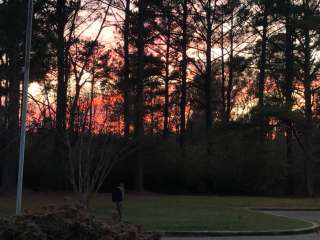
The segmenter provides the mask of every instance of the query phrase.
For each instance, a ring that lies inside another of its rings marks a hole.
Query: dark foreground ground
[[[239,197],[199,196],[182,196],[149,194],[126,194],[126,198],[124,204],[124,220],[131,223],[136,223],[144,225],[147,230],[176,231],[227,230],[280,230],[307,227],[311,225],[302,221],[304,216],[292,219],[287,217],[275,216],[266,213],[249,210],[248,207],[269,208],[320,208],[320,199],[288,198]],[[29,209],[37,209],[42,206],[54,204],[59,205],[63,204],[65,198],[75,198],[71,193],[35,193],[29,192],[24,194],[23,207]],[[97,194],[92,198],[90,206],[92,213],[101,219],[110,219],[114,208],[109,194]],[[0,213],[3,215],[9,215],[14,213],[14,205],[15,201],[14,197],[4,196],[0,196]],[[253,238],[244,238],[247,239],[255,239]]]

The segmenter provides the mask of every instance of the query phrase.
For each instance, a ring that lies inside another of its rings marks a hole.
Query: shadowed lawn
[[[153,195],[154,194],[142,195],[127,195],[124,205],[124,220],[129,222],[143,224],[147,230],[170,230],[174,231],[193,230],[276,230],[306,227],[310,225],[309,224],[296,220],[273,216],[248,210],[245,207],[288,208],[320,208],[320,203],[319,199],[306,199],[300,198],[296,199],[282,198],[242,197],[187,196]],[[24,196],[23,208],[36,209],[42,206],[50,204],[63,204],[64,196],[68,196],[68,194],[60,193],[53,193],[43,194],[29,193]],[[114,208],[109,194],[98,194],[92,200],[91,205],[92,211],[98,218],[109,219]],[[14,198],[0,197],[0,214],[6,215],[14,212]]]

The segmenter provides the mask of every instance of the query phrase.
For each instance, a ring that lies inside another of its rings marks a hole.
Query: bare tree
[[[69,180],[72,186],[73,191],[79,195],[80,200],[83,205],[88,207],[90,199],[93,193],[97,193],[101,188],[105,182],[114,166],[120,161],[123,160],[136,150],[132,142],[131,144],[126,143],[123,145],[119,140],[115,140],[110,137],[101,135],[95,135],[88,132],[84,132],[80,134],[75,143],[71,144],[70,138],[67,135],[68,157],[68,166],[67,171],[69,176]]]

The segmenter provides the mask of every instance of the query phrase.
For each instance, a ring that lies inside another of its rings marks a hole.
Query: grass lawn
[[[127,195],[124,205],[124,220],[129,222],[143,224],[147,230],[169,230],[173,231],[194,230],[269,230],[278,229],[276,230],[304,227],[310,226],[301,221],[278,217],[252,211],[246,209],[246,207],[289,208],[320,208],[320,199],[286,198],[241,197],[190,196],[152,195],[154,194],[142,195]],[[64,196],[68,196],[68,194],[60,193],[27,193],[24,198],[23,207],[30,209],[36,209],[42,206],[50,204],[54,204],[58,205],[63,203]],[[110,218],[113,207],[109,194],[98,194],[92,200],[91,204],[93,213],[100,218]],[[14,197],[0,197],[0,214],[7,215],[14,212]]]

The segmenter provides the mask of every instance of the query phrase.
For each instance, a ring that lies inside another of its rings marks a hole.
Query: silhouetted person
[[[122,211],[124,196],[124,185],[121,183],[113,190],[112,195],[112,201],[115,203],[119,218],[120,221],[122,221]]]

